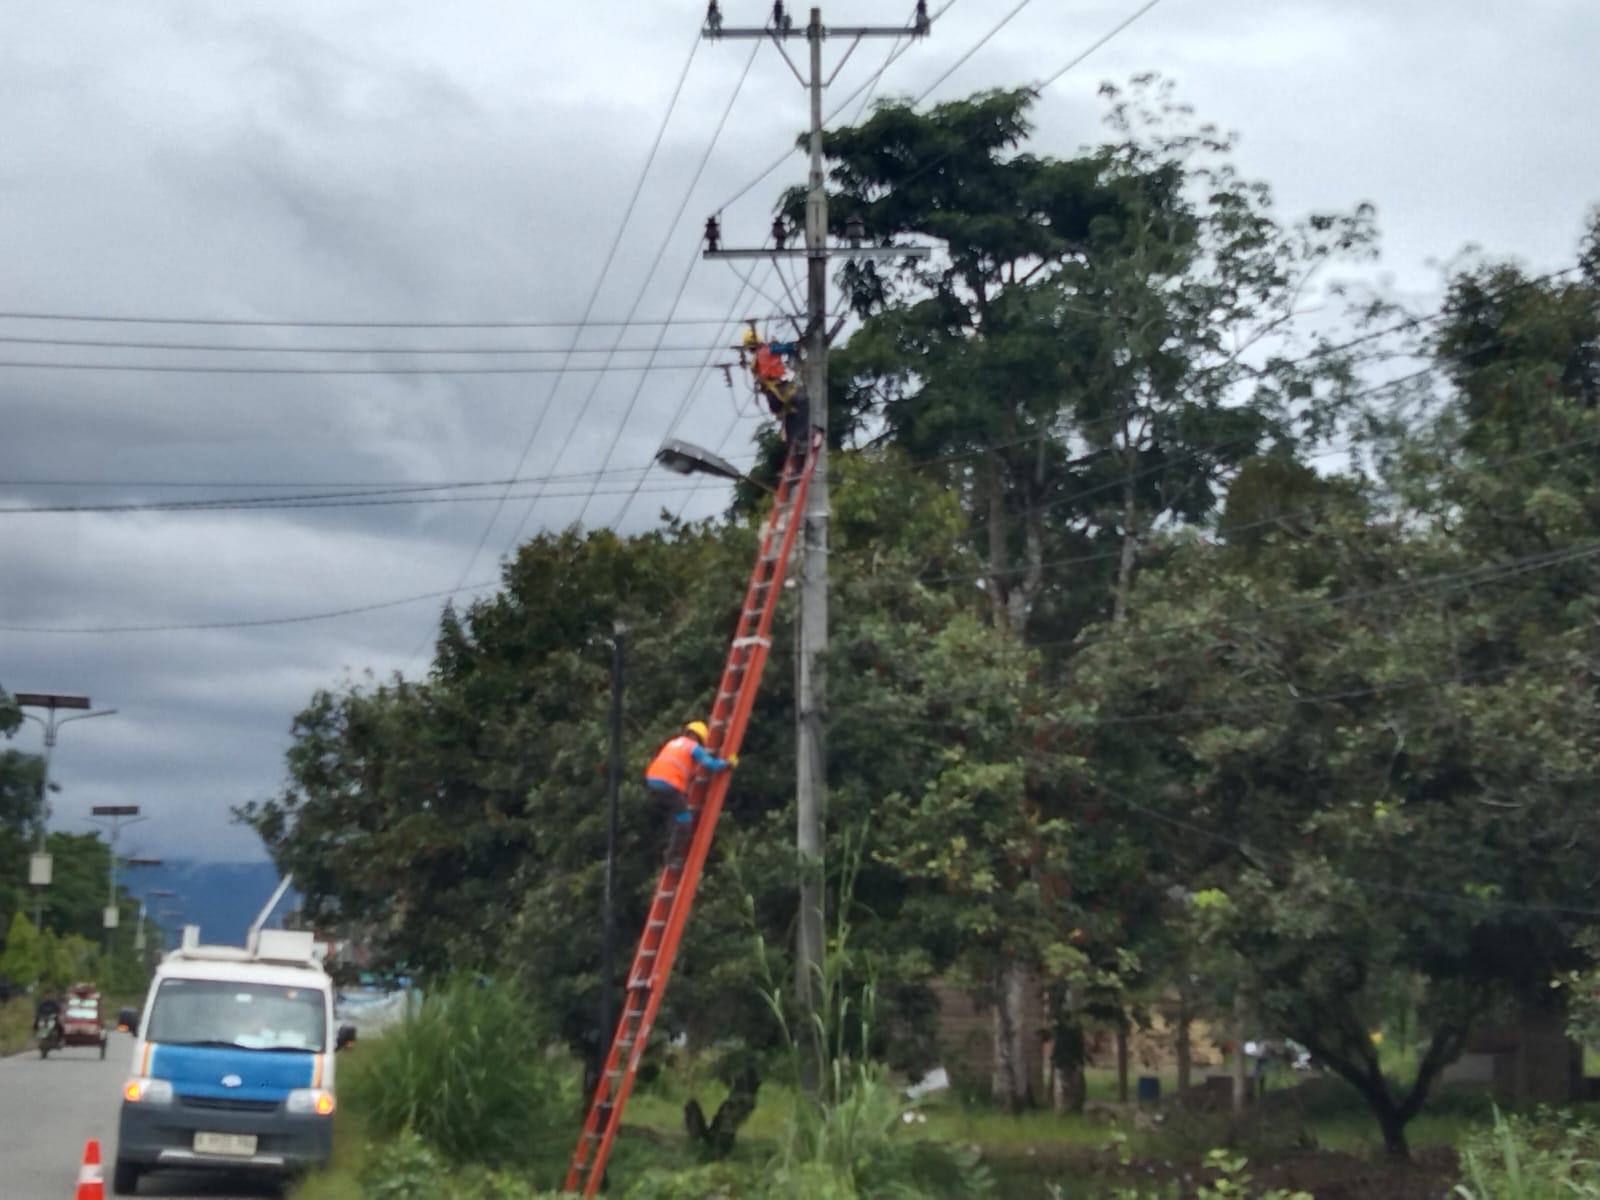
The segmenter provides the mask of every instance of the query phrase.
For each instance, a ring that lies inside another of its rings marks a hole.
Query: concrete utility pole
[[[807,311],[803,337],[805,381],[812,424],[825,435],[807,499],[799,573],[800,609],[797,667],[797,848],[802,866],[796,957],[796,991],[809,1007],[815,974],[822,960],[824,913],[823,833],[826,804],[825,684],[819,656],[828,645],[828,528],[830,504],[826,465],[828,409],[828,262],[833,256],[899,258],[927,256],[927,247],[863,246],[865,224],[851,217],[848,246],[829,248],[824,164],[822,95],[863,38],[926,36],[931,26],[925,3],[919,1],[912,26],[824,26],[819,8],[811,8],[807,26],[797,29],[782,0],[774,2],[771,22],[763,27],[725,27],[719,3],[711,0],[703,33],[707,39],[771,39],[809,94],[810,120],[809,143],[810,165],[803,248],[785,249],[781,235],[771,249],[721,249],[719,216],[707,220],[707,258],[805,258],[807,262]],[[822,44],[828,38],[849,39],[849,46],[826,79],[822,67]],[[784,45],[797,37],[809,43],[809,76],[801,75]],[[774,225],[775,236],[782,230],[782,216]]]
[[[140,805],[97,805],[91,807],[91,823],[108,826],[110,830],[108,846],[108,900],[103,912],[103,927],[105,931],[105,949],[108,964],[113,951],[115,932],[119,924],[119,906],[117,902],[117,844],[121,830],[126,825],[146,820],[140,813]],[[131,865],[159,864],[160,860],[130,860]]]

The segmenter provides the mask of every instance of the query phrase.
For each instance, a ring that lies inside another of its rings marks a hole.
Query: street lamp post
[[[141,953],[146,949],[146,928],[149,900],[159,898],[173,898],[177,893],[171,889],[154,888],[146,890],[141,896],[134,950]],[[161,860],[145,860],[138,865],[154,865]]]
[[[116,714],[116,708],[88,712],[92,706],[89,697],[66,694],[18,692],[12,697],[20,709],[35,707],[47,709],[45,718],[23,711],[22,716],[39,724],[44,732],[44,744],[39,791],[35,852],[30,863],[29,882],[35,888],[34,927],[42,931],[43,923],[44,890],[52,881],[52,860],[47,849],[47,831],[49,815],[49,766],[60,726],[72,721]],[[76,715],[57,718],[60,710],[79,710]]]
[[[114,932],[120,922],[116,900],[117,870],[116,848],[122,827],[147,819],[140,815],[140,805],[97,805],[91,807],[92,821],[109,827],[108,901],[103,913],[106,957],[108,966],[112,956]]]

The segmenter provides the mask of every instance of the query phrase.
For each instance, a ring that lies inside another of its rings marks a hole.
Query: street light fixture
[[[694,444],[674,439],[670,439],[662,444],[655,457],[656,462],[667,469],[679,474],[686,475],[698,473],[711,475],[739,482],[745,482],[769,492],[773,489],[750,476],[716,454]]]
[[[34,928],[42,930],[43,920],[44,889],[50,885],[52,878],[52,858],[47,849],[47,831],[49,816],[49,771],[52,753],[60,726],[72,721],[116,714],[115,708],[89,712],[92,706],[90,697],[68,694],[18,692],[13,694],[13,701],[22,709],[33,707],[47,709],[47,715],[43,717],[23,711],[22,718],[38,723],[44,731],[44,750],[40,780],[35,852],[30,859],[29,882],[35,889]],[[76,711],[77,715],[57,718],[60,710]]]

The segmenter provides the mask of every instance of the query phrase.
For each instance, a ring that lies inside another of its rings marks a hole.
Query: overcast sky
[[[715,512],[723,497],[644,468],[669,430],[742,456],[755,423],[704,364],[738,317],[784,306],[782,285],[758,271],[755,297],[725,264],[696,262],[703,219],[720,207],[729,244],[761,243],[778,187],[804,179],[799,156],[734,204],[727,203],[789,146],[806,118],[805,96],[773,48],[760,49],[720,140],[710,141],[750,58],[751,43],[697,44],[699,1],[203,0],[0,0],[0,308],[9,314],[370,322],[537,323],[528,329],[174,325],[0,318],[0,507],[109,504],[436,483],[571,475],[553,482],[449,492],[490,501],[257,511],[0,514],[0,687],[87,694],[119,715],[65,728],[55,758],[57,827],[82,830],[91,803],[139,803],[150,817],[126,842],[142,853],[224,860],[260,857],[253,835],[229,824],[228,807],[280,788],[289,721],[315,690],[363,672],[424,671],[442,592],[495,579],[501,557],[529,532],[572,522],[642,528],[666,506],[692,517]],[[1588,82],[1600,57],[1600,5],[1586,0],[1165,0],[1052,86],[1038,107],[1037,152],[1066,156],[1100,139],[1098,83],[1154,68],[1174,78],[1202,116],[1241,133],[1240,168],[1273,184],[1284,217],[1368,200],[1377,205],[1385,252],[1373,279],[1418,304],[1437,294],[1439,266],[1471,242],[1545,270],[1570,261],[1586,207],[1600,199],[1600,131]],[[1033,0],[932,93],[934,100],[1044,79],[1141,6],[1136,0]],[[678,79],[684,89],[590,318],[677,319],[674,325],[590,326],[578,346],[625,349],[609,362],[655,370],[551,372],[607,363],[606,354],[324,354],[44,345],[24,338],[288,348],[565,348],[585,311]],[[1013,0],[956,0],[929,39],[897,58],[880,85],[886,95],[919,95],[1013,9]],[[324,368],[537,366],[527,374],[173,373],[127,370],[133,364]],[[910,0],[838,0],[823,15],[838,23],[899,23]],[[892,47],[867,43],[838,74],[829,108],[865,83]],[[722,0],[728,24],[761,23],[771,8],[763,0]],[[426,594],[434,597],[329,619],[197,629],[362,608]],[[109,363],[95,372],[14,364]],[[28,724],[13,744],[37,750],[40,731]]]

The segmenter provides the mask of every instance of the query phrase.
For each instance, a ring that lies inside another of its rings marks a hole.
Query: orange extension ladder
[[[664,867],[627,978],[622,1011],[563,1188],[592,1198],[598,1191],[643,1052],[667,985],[732,773],[697,771],[690,784],[689,803],[699,812],[689,847],[680,867]],[[788,561],[821,445],[821,433],[813,431],[803,466],[796,468],[793,452],[785,461],[774,503],[763,528],[759,550],[713,706],[708,749],[724,759],[738,753],[770,648],[770,632]]]

